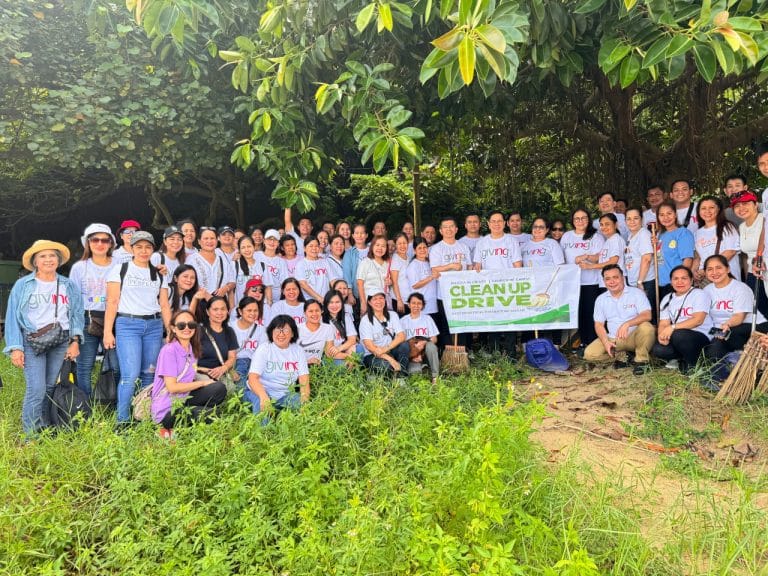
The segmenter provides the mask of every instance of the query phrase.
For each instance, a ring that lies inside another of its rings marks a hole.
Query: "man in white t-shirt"
[[[762,176],[768,178],[768,141],[766,141],[757,146],[756,151],[757,166]],[[768,187],[762,191],[762,208],[764,217],[768,222],[768,209],[765,208],[768,206]],[[765,243],[768,244],[768,234],[765,234]]]
[[[732,223],[738,228],[743,221],[744,220],[735,214],[734,210],[730,205],[730,199],[735,196],[749,189],[748,188],[746,177],[740,174],[729,174],[725,179],[725,183],[723,189],[727,199],[724,203],[726,207],[725,210],[726,219]]]
[[[692,182],[685,179],[678,179],[673,182],[670,196],[676,206],[678,223],[680,227],[687,227],[694,235],[698,229],[697,208],[697,204],[692,201],[692,197],[694,189]]]
[[[481,223],[479,215],[475,213],[471,213],[466,216],[464,226],[467,233],[458,240],[467,245],[470,251],[470,254],[474,262],[474,251],[477,244],[481,237],[480,232]]]
[[[656,210],[661,203],[667,198],[663,188],[657,184],[652,184],[647,190],[646,199],[646,203],[648,207],[643,213],[643,224],[647,226],[652,223],[656,223]]]
[[[598,198],[598,207],[600,212],[600,216],[610,213],[615,214],[617,221],[617,229],[619,233],[625,241],[629,238],[629,231],[626,225],[625,215],[616,211],[616,203],[614,195],[612,192],[603,192]],[[593,220],[593,226],[599,231],[599,217]]]
[[[440,223],[440,233],[443,239],[431,247],[429,253],[430,264],[433,272],[461,271],[470,268],[472,264],[469,249],[466,245],[457,241],[456,236],[458,229],[456,221],[453,217],[444,217]],[[437,280],[438,312],[436,320],[440,335],[438,340],[441,348],[451,343],[449,328],[439,288],[439,280]],[[460,345],[466,345],[467,338],[464,333],[458,337]]]
[[[304,240],[312,233],[313,227],[312,220],[306,216],[302,216],[298,222],[298,235],[296,232],[292,222],[292,212],[291,208],[285,208],[284,213],[284,227],[285,233],[293,237],[296,241],[297,253],[300,257],[304,258]]]
[[[589,362],[601,362],[614,358],[617,350],[635,353],[635,366],[633,372],[636,376],[644,374],[648,366],[650,351],[655,341],[655,331],[650,322],[652,314],[649,302],[644,292],[637,288],[625,286],[623,273],[619,265],[608,265],[601,271],[607,290],[595,300],[594,317],[597,339],[587,346],[583,358]]]

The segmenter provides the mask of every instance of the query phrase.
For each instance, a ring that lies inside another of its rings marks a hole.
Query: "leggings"
[[[578,314],[578,329],[582,347],[586,347],[597,337],[594,326],[594,306],[596,298],[600,295],[603,290],[597,284],[592,285],[582,285],[580,288],[580,296]]]
[[[164,428],[172,429],[180,416],[183,419],[189,417],[193,422],[199,419],[204,415],[210,413],[214,407],[224,402],[227,392],[225,385],[220,382],[215,382],[191,391],[185,400],[184,405],[178,408],[170,410],[162,419],[161,424]]]
[[[655,343],[652,349],[652,355],[665,360],[680,360],[680,371],[684,372],[697,364],[702,351],[710,342],[709,338],[700,332],[689,329],[677,329],[672,334],[668,345],[663,345],[658,342]]]

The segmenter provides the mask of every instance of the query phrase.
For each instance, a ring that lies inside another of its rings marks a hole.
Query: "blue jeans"
[[[92,394],[92,390],[91,386],[93,369],[100,344],[102,339],[87,333],[87,328],[90,322],[86,314],[83,340],[79,347],[80,353],[77,359],[77,374],[78,386],[89,398]],[[117,377],[119,377],[119,371],[117,355],[114,350],[105,351],[105,355],[109,353],[109,360],[110,366],[115,372]]]
[[[238,385],[247,387],[248,376],[251,360],[250,358],[236,358],[235,369],[238,374],[239,374],[240,378]]]
[[[289,392],[277,400],[272,399],[272,405],[278,412],[284,409],[297,409],[301,406],[300,398],[300,394],[296,392]],[[244,399],[251,404],[253,414],[258,415],[261,410],[260,399],[246,384],[244,391]],[[269,416],[265,416],[262,421],[262,425],[266,425],[270,420]]]
[[[152,384],[157,360],[162,343],[163,325],[161,319],[142,319],[117,316],[115,324],[116,347],[120,372],[120,377],[117,393],[117,422],[128,422],[131,418],[131,403],[134,393],[136,380],[140,378],[141,388]]]
[[[24,362],[25,392],[22,409],[22,423],[25,434],[33,434],[40,429],[50,424],[50,399],[69,344],[65,342],[37,356],[34,351],[24,339]]]

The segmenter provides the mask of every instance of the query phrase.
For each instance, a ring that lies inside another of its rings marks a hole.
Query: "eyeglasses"
[[[136,230],[131,230],[127,229],[122,231],[121,235],[132,235],[135,231]]]
[[[553,232],[564,232],[564,228],[560,227],[554,227],[550,230]]]
[[[92,237],[88,238],[89,243],[100,244],[111,244],[111,238],[107,237]]]
[[[532,229],[546,229],[546,226],[542,225],[536,225],[532,226]]]
[[[186,322],[182,322],[175,323],[175,328],[178,330],[184,330],[188,329],[193,330],[197,329],[198,325],[198,323],[194,321]]]
[[[292,331],[290,327],[286,326],[281,328],[276,328],[274,329],[274,333],[284,336],[288,335],[288,336],[292,335]]]

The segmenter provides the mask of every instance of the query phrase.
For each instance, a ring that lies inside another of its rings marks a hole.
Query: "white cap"
[[[82,237],[81,238],[81,242],[84,248],[87,244],[88,237],[94,234],[99,233],[103,233],[109,235],[112,241],[113,245],[116,245],[116,241],[114,235],[113,235],[109,226],[105,224],[97,223],[92,223],[86,228]]]
[[[273,238],[277,240],[280,240],[280,236],[279,232],[275,229],[269,229],[264,235],[265,239],[269,238]]]

